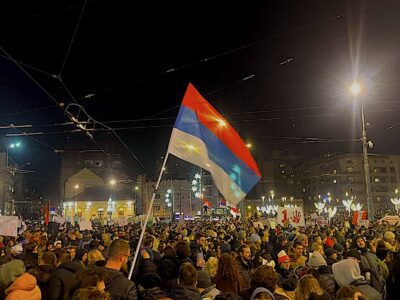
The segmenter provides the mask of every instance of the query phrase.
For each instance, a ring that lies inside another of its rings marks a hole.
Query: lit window
[[[335,179],[333,179],[333,183],[336,184],[337,182],[337,180]]]
[[[375,184],[376,183],[382,182],[381,181],[379,177],[375,177],[374,180]]]
[[[354,171],[353,167],[347,167],[346,170],[348,173],[353,173]]]

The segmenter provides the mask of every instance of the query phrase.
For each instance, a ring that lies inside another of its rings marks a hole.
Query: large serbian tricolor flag
[[[180,158],[196,165],[210,172],[216,186],[227,201],[236,205],[240,201],[242,200],[258,181],[261,176],[255,161],[243,141],[234,129],[211,104],[206,101],[191,83],[187,89],[174,126],[169,145],[168,152]]]

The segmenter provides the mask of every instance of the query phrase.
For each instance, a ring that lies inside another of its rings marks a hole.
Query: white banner
[[[286,226],[289,224],[295,227],[301,226],[305,226],[305,219],[302,207],[279,207],[278,209],[277,220],[278,224]]]
[[[16,237],[18,233],[18,226],[19,220],[17,216],[0,216],[0,235]]]
[[[79,221],[79,225],[80,231],[88,230],[92,230],[92,226],[91,221]]]

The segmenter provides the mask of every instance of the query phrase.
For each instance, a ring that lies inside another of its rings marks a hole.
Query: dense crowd
[[[279,299],[287,300],[328,299],[398,299],[400,284],[400,231],[388,224],[373,224],[369,227],[332,225],[320,227],[316,225],[299,228],[277,226],[273,229],[257,220],[242,222],[238,220],[213,221],[204,219],[193,221],[177,221],[169,224],[157,223],[147,228],[131,280],[127,276],[142,228],[137,224],[122,226],[99,226],[90,231],[82,231],[70,225],[52,237],[42,224],[29,224],[28,229],[17,237],[0,237],[0,299],[49,300],[87,299],[110,299],[114,300],[131,299]]]

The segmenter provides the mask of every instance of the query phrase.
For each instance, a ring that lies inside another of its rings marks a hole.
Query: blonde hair
[[[323,295],[324,291],[323,290],[319,284],[318,280],[312,275],[311,274],[307,274],[300,278],[300,279],[297,284],[297,286],[294,292],[295,294],[295,299],[298,300],[308,300],[311,294],[313,293],[319,295]]]
[[[94,266],[97,261],[105,260],[104,256],[102,254],[99,250],[95,249],[93,249],[88,252],[88,265],[89,267]]]
[[[218,268],[218,259],[215,257],[210,257],[206,263],[205,266],[205,271],[209,274],[210,278],[214,278],[216,276]]]

